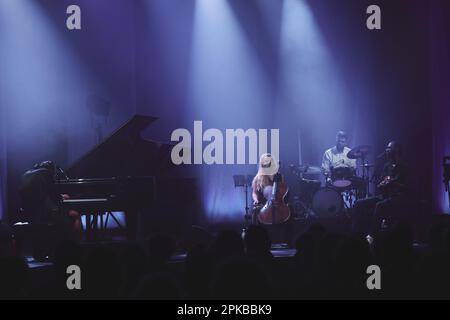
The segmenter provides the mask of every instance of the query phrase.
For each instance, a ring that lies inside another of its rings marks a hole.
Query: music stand
[[[249,208],[248,197],[248,190],[252,183],[253,178],[254,177],[250,175],[244,176],[246,175],[233,175],[234,184],[235,188],[238,187],[242,187],[244,188],[245,198],[245,219],[248,225],[248,221],[251,219],[251,215],[249,214],[250,206]]]

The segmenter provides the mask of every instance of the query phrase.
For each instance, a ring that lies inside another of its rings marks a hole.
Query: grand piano
[[[62,201],[61,210],[76,210],[86,216],[86,238],[95,240],[106,226],[102,220],[105,213],[113,218],[112,212],[123,211],[126,216],[127,234],[130,239],[135,239],[138,221],[137,214],[143,211],[150,212],[155,209],[155,203],[159,203],[161,208],[171,201],[167,196],[168,190],[184,184],[191,184],[192,180],[180,179],[169,179],[165,175],[173,166],[170,160],[170,153],[172,145],[146,140],[141,137],[141,132],[158,118],[148,116],[136,115],[65,170],[65,175],[56,182],[57,193],[67,194],[71,197]]]

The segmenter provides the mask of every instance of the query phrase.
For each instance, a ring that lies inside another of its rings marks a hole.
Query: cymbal
[[[363,157],[371,152],[371,146],[367,145],[361,145],[352,149],[347,153],[347,157],[350,159],[358,159]]]

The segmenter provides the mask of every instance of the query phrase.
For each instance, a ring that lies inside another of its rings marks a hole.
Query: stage
[[[0,298],[123,299],[359,299],[450,298],[450,281],[445,269],[450,266],[450,59],[450,4],[445,0],[425,1],[351,0],[0,0],[0,289]]]

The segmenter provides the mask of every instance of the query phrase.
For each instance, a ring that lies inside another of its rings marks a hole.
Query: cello
[[[259,222],[263,224],[280,224],[286,222],[290,217],[290,211],[289,207],[285,202],[285,198],[288,192],[288,187],[283,181],[282,177],[280,173],[275,173],[272,188],[270,195],[265,205],[261,209],[259,213],[258,218]]]

